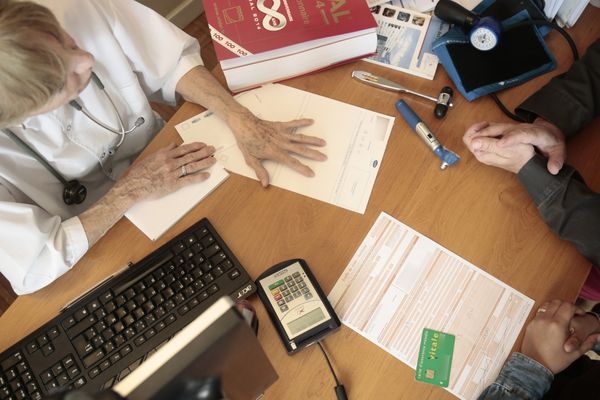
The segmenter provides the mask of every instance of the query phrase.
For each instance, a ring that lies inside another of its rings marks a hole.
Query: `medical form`
[[[360,213],[364,213],[375,181],[395,118],[280,84],[270,84],[235,96],[236,100],[264,120],[277,121],[287,121],[309,117],[315,121],[313,125],[303,128],[297,132],[326,139],[327,145],[319,150],[327,155],[327,161],[315,161],[300,157],[301,161],[310,167],[315,173],[315,177],[305,177],[284,165],[267,160],[262,162],[270,175],[270,184]],[[215,157],[227,170],[256,180],[254,171],[247,165],[231,131],[223,121],[208,111],[176,125],[177,130],[185,142],[198,141],[212,144],[216,148]]]
[[[385,213],[381,213],[334,287],[328,297],[338,315],[343,323],[414,369],[416,365],[423,327],[456,335],[455,344],[448,390],[461,399],[476,399],[483,389],[494,381],[517,338],[533,305],[534,301]]]

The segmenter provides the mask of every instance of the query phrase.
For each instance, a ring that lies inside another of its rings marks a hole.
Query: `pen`
[[[442,163],[440,167],[443,170],[454,164],[460,159],[458,155],[444,147],[416,113],[412,110],[404,100],[400,100],[396,102],[396,107],[404,119],[413,130],[430,148],[436,156],[442,160]]]

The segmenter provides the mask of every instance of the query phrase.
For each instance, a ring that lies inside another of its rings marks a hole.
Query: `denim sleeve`
[[[587,258],[596,266],[600,266],[600,194],[592,191],[585,183],[579,173],[572,167],[565,165],[556,176],[551,174],[546,169],[547,160],[539,155],[535,155],[518,173],[518,178],[534,201],[542,217],[546,223],[560,238],[572,242],[581,254]]]
[[[504,366],[501,371],[495,382],[486,388],[477,399],[480,400],[536,400],[541,399],[550,388],[554,377],[552,373],[546,368],[534,360],[520,353],[513,353]]]

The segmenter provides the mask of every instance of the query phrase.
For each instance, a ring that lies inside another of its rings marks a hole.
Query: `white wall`
[[[170,20],[179,27],[183,28],[200,15],[203,11],[202,0],[136,0],[139,2],[155,10]]]

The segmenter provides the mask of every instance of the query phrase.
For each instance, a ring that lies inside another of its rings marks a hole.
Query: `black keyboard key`
[[[93,313],[100,308],[100,302],[97,300],[93,300],[89,305],[88,303],[87,310],[91,313]]]
[[[211,257],[218,252],[221,251],[221,246],[217,243],[213,243],[213,244],[205,248],[202,252],[202,253],[206,258],[210,258]]]
[[[20,352],[16,352],[11,355],[11,356],[7,358],[3,361],[0,364],[0,365],[4,371],[15,365],[23,360],[23,354]]]
[[[88,354],[92,351],[94,350],[92,345],[86,339],[83,335],[80,335],[73,340],[72,343],[76,351],[80,357],[83,357]]]
[[[133,350],[131,346],[129,345],[128,345],[124,347],[123,348],[120,352],[121,356],[124,357],[128,354]]]
[[[214,265],[218,265],[219,264],[227,259],[226,255],[222,252],[219,252],[210,258],[210,262]]]
[[[77,366],[74,366],[67,369],[67,374],[71,380],[73,379],[81,373],[79,372],[81,372]]]
[[[52,372],[54,376],[57,376],[63,372],[64,372],[64,368],[60,363],[56,363],[51,369]]]
[[[127,300],[124,295],[120,295],[116,297],[114,302],[117,307],[120,307],[127,302]]]
[[[53,345],[50,343],[49,343],[46,345],[41,347],[41,348],[43,355],[47,357],[48,356],[53,353],[55,349]]]
[[[240,273],[238,269],[235,269],[229,273],[229,276],[231,280],[237,279],[241,274]]]
[[[87,380],[83,377],[79,377],[73,384],[75,389],[78,389],[85,385],[86,381]]]
[[[49,382],[53,379],[54,379],[54,375],[53,375],[51,370],[47,370],[41,373],[40,378],[43,384],[47,384]]]
[[[49,339],[52,340],[59,336],[60,334],[60,332],[58,328],[56,327],[54,327],[49,330],[48,330],[46,334]]]
[[[32,381],[28,383],[27,382],[26,389],[30,395],[38,391],[40,389],[35,381]]]
[[[82,308],[78,310],[73,314],[73,315],[76,321],[80,321],[84,319],[89,313],[87,309],[83,308]]]
[[[136,294],[135,290],[132,288],[130,288],[126,290],[125,291],[123,294],[127,300],[129,300],[133,298]]]
[[[108,341],[104,346],[103,348],[106,354],[108,354],[112,353],[115,349],[115,343],[114,345],[113,341]]]
[[[133,317],[136,319],[141,319],[145,314],[144,310],[140,308],[138,308],[133,311]]]
[[[211,235],[207,235],[201,238],[200,243],[204,249],[210,246],[214,243],[215,239]]]
[[[38,343],[34,341],[29,343],[28,343],[26,347],[29,354],[32,354],[39,349]]]
[[[65,373],[63,373],[56,377],[59,386],[66,386],[69,382],[69,378],[67,374]]]
[[[102,359],[105,354],[103,350],[104,349],[97,349],[83,359],[83,361],[84,367],[88,368]]]
[[[89,373],[89,377],[92,379],[99,375],[101,371],[99,367],[95,367],[91,369],[90,369]]]
[[[110,365],[111,365],[109,360],[104,360],[99,366],[102,371],[104,371],[110,367]]]
[[[125,342],[126,340],[124,336],[122,335],[116,335],[113,340],[115,344],[117,347],[121,347]]]
[[[113,299],[113,295],[112,292],[108,291],[101,295],[99,299],[102,304],[105,305]]]
[[[73,356],[69,354],[69,355],[62,360],[64,367],[68,369],[76,365],[74,360]]]
[[[208,291],[209,295],[217,293],[219,289],[217,285],[215,284],[214,284],[210,286],[207,291]]]
[[[72,338],[87,330],[88,329],[93,326],[96,321],[97,321],[95,316],[93,315],[88,315],[88,316],[81,320],[77,323],[68,330],[67,331],[68,337]]]
[[[146,339],[143,335],[141,335],[134,340],[135,345],[139,347],[140,346],[144,343],[145,343]]]
[[[186,250],[186,247],[184,243],[180,241],[181,242],[177,242],[172,248],[172,251],[176,254],[178,254]]]
[[[121,357],[120,353],[116,352],[118,353],[113,354],[109,359],[112,365],[118,362],[121,358]]]

